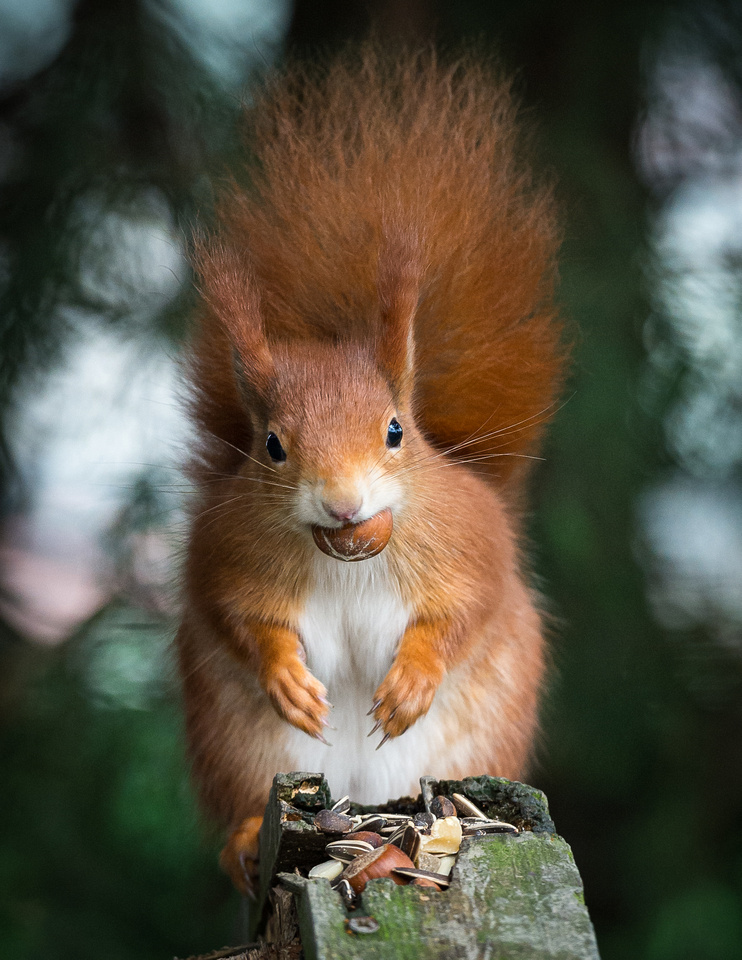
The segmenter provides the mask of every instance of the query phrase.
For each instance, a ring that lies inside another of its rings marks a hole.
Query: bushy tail
[[[420,297],[415,320],[415,406],[418,423],[433,443],[502,484],[519,477],[550,414],[561,382],[564,358],[554,300],[555,262],[558,234],[550,187],[535,185],[522,154],[518,122],[508,83],[474,56],[443,65],[432,52],[388,58],[372,43],[318,68],[292,67],[269,83],[247,110],[248,187],[230,187],[218,210],[222,240],[241,258],[258,291],[262,316],[269,338],[375,337],[379,320],[379,264],[392,232],[412,238],[421,263]]]

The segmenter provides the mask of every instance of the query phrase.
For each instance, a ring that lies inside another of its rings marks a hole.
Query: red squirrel
[[[550,185],[535,183],[525,162],[515,107],[506,80],[472,56],[444,65],[431,53],[389,57],[370,44],[315,68],[292,66],[266,84],[246,112],[248,187],[228,186],[218,205],[216,229],[195,243],[201,305],[189,360],[192,412],[199,438],[191,470],[196,485],[185,571],[185,607],[177,640],[191,762],[204,804],[231,831],[221,861],[240,889],[248,890],[258,854],[258,828],[273,777],[278,771],[323,770],[334,792],[370,804],[413,792],[421,774],[451,779],[480,773],[521,777],[533,747],[544,667],[543,618],[522,570],[520,521],[527,468],[561,385],[565,357],[554,293],[558,231]],[[392,532],[380,552],[354,563],[321,551],[312,532],[353,528],[388,517]]]

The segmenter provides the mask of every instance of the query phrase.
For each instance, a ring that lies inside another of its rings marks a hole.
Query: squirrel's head
[[[280,345],[271,351],[274,363],[273,392],[267,404],[251,404],[255,439],[253,456],[275,473],[273,479],[291,486],[295,491],[292,514],[302,523],[331,527],[367,519],[389,506],[395,513],[403,504],[404,492],[398,476],[416,432],[407,406],[385,379],[372,352],[353,343]]]
[[[386,244],[379,258],[377,318],[366,339],[325,339],[270,342],[264,331],[258,293],[246,267],[219,247],[220,267],[209,271],[211,281],[204,290],[205,299],[228,333],[233,348],[234,376],[252,427],[253,445],[244,469],[265,480],[265,495],[285,506],[296,523],[329,528],[363,521],[390,507],[394,515],[404,506],[406,486],[401,478],[423,442],[412,418],[414,349],[413,327],[420,286],[419,259],[399,244]]]

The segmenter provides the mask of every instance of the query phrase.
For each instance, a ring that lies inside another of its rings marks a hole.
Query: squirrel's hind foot
[[[231,833],[220,855],[220,865],[223,871],[228,874],[235,886],[241,894],[253,900],[257,898],[259,865],[259,833],[263,817],[248,817]]]

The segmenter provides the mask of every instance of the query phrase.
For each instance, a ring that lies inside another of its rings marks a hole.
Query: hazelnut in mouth
[[[386,508],[373,516],[357,523],[347,523],[335,529],[316,525],[311,528],[314,541],[321,551],[327,555],[346,562],[363,560],[375,556],[385,548],[392,534],[393,522],[391,508]]]

